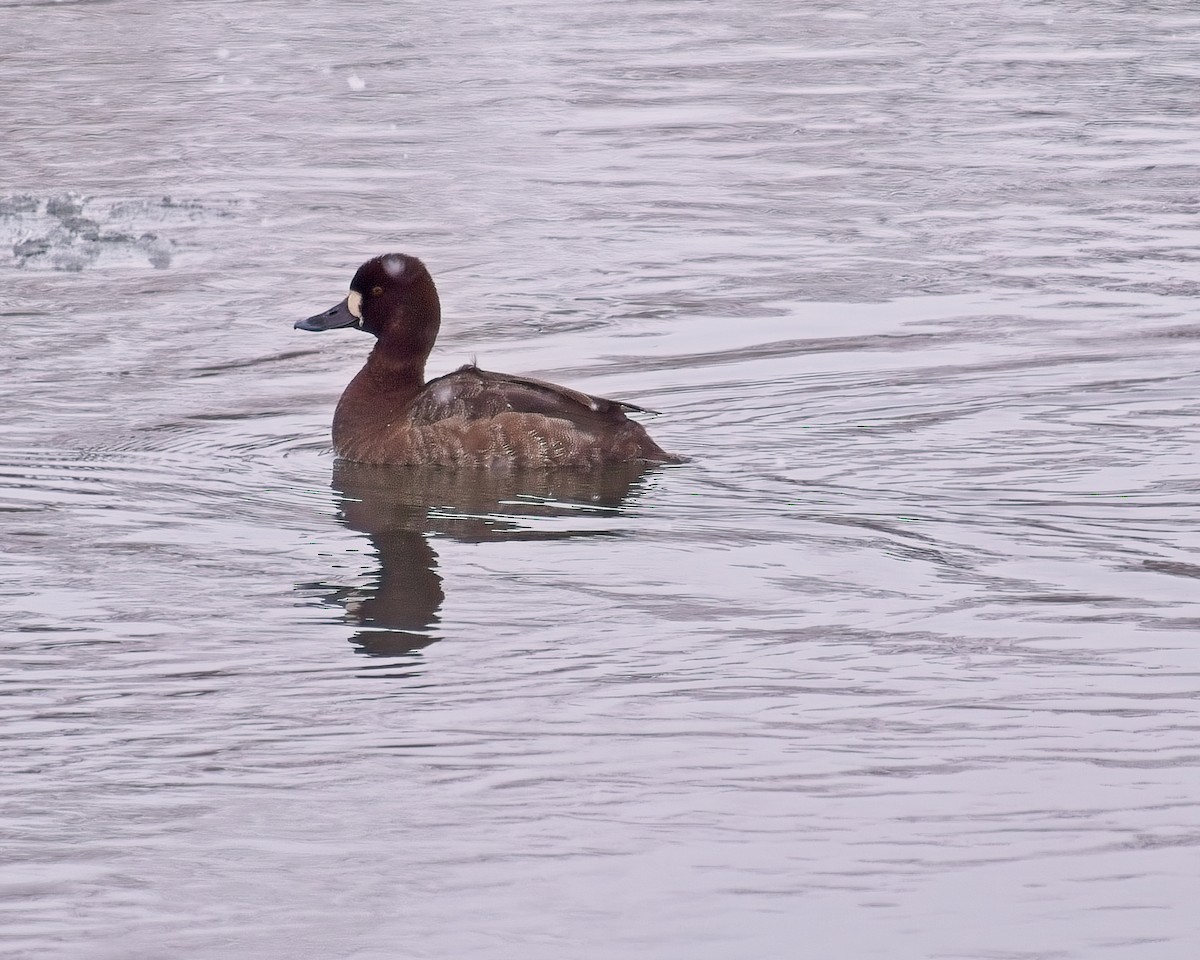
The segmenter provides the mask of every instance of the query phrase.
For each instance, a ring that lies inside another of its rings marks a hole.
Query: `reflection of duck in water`
[[[626,412],[647,412],[634,405],[592,396],[534,379],[487,372],[470,364],[426,384],[423,372],[440,327],[440,302],[432,279],[420,259],[402,254],[389,254],[367,261],[356,272],[347,298],[328,311],[295,323],[296,328],[314,331],[353,326],[373,334],[378,339],[362,370],[353,378],[338,403],[333,422],[333,445],[340,458],[366,463],[416,465],[438,464],[451,467],[587,467],[626,462],[678,462],[679,458],[664,452]]]
[[[594,525],[595,519],[617,516],[638,493],[649,467],[643,463],[616,464],[590,471],[568,470],[455,471],[429,467],[388,467],[339,461],[335,464],[332,485],[339,504],[339,520],[349,528],[368,534],[380,563],[377,574],[364,587],[324,582],[303,585],[344,609],[348,617],[361,626],[351,641],[364,653],[374,656],[393,656],[417,650],[439,639],[437,629],[444,593],[430,534],[436,534],[467,542],[558,539],[617,535],[615,531]],[[593,522],[586,527],[535,529],[530,520],[585,516]]]

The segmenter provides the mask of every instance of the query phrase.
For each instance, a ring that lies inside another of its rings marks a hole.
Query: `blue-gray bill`
[[[344,299],[340,303],[326,311],[305,319],[294,322],[294,328],[302,330],[317,332],[354,325],[358,323],[358,319],[349,309],[348,300]]]

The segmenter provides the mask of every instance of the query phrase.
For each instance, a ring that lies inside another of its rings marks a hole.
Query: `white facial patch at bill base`
[[[362,294],[352,290],[348,294],[346,300],[347,309],[361,324],[362,318]]]

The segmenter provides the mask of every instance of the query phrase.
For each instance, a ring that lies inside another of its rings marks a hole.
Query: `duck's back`
[[[659,448],[640,425],[626,417],[626,411],[644,411],[634,405],[585,394],[538,380],[489,372],[469,365],[426,384],[397,416],[370,429],[352,429],[339,433],[335,417],[335,446],[340,456],[365,462],[404,464],[438,464],[447,466],[582,467],[634,461],[674,462],[680,459]]]

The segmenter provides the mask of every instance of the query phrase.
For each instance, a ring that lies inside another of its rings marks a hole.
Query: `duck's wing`
[[[504,412],[532,413],[570,421],[582,425],[626,421],[625,412],[654,412],[630,403],[594,396],[536,379],[485,371],[468,364],[449,374],[429,382],[413,401],[407,413],[413,422],[432,423],[452,417],[486,419]]]

